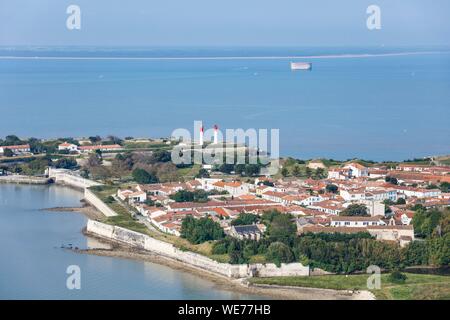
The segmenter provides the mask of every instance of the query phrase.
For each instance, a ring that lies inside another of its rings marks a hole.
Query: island
[[[104,255],[156,261],[227,281],[235,286],[263,293],[269,290],[272,296],[296,298],[296,288],[300,288],[312,298],[371,299],[447,299],[450,295],[450,277],[431,274],[434,270],[448,269],[450,260],[450,192],[450,156],[440,156],[400,161],[378,162],[360,159],[347,160],[279,158],[280,171],[272,175],[261,175],[262,169],[271,163],[192,163],[174,164],[171,155],[173,150],[182,146],[184,151],[200,151],[175,139],[101,137],[45,139],[21,139],[12,134],[0,140],[0,182],[40,184],[54,183],[67,185],[83,190],[85,207],[72,209],[84,212],[89,218],[84,233],[114,244],[113,249],[75,250],[80,253]],[[231,145],[243,151],[248,161],[250,151],[245,146]],[[369,281],[379,274],[379,286]]]

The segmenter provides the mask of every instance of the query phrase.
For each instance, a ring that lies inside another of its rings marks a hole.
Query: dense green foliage
[[[390,282],[398,284],[406,283],[404,282],[407,280],[407,276],[399,271],[398,270],[394,270],[389,276],[388,278]]]
[[[62,159],[58,159],[54,164],[56,168],[70,169],[74,169],[78,167],[77,161],[75,159],[71,158],[60,158]]]
[[[297,228],[295,224],[292,220],[292,216],[288,214],[275,214],[272,218],[271,222],[268,225],[267,232],[267,236],[271,242],[280,242],[284,243],[288,245],[292,243],[292,242],[296,236]]]
[[[289,246],[282,242],[274,242],[269,245],[269,246],[266,253],[266,259],[274,263],[278,266],[280,266],[282,262],[283,263],[289,263],[293,261],[294,261],[294,256]]]
[[[203,168],[201,168],[198,173],[195,177],[198,178],[209,178],[210,176],[207,170]]]
[[[4,148],[3,153],[4,156],[7,157],[12,157],[14,156],[14,152],[11,150],[7,148]]]
[[[150,173],[143,169],[138,168],[134,170],[133,169],[132,175],[134,180],[138,183],[143,184],[147,184],[156,183],[158,182],[158,178],[153,174]]]
[[[259,217],[254,214],[248,213],[242,213],[234,220],[233,220],[231,224],[234,225],[249,225],[257,222]]]
[[[369,215],[367,211],[367,207],[363,204],[351,204],[344,210],[340,213],[340,216],[369,216]]]
[[[330,193],[337,193],[338,191],[338,187],[336,185],[332,184],[328,184],[326,187],[326,191]]]
[[[199,218],[201,219],[196,219],[190,215],[189,215],[183,220],[180,233],[182,238],[186,239],[193,244],[197,244],[212,240],[218,240],[223,238],[224,234],[223,230],[220,225],[209,218],[205,217]]]
[[[450,229],[450,209],[443,210],[441,211],[433,209],[431,210],[426,210],[420,207],[415,213],[412,222],[414,226],[415,232],[417,236],[422,237],[429,238],[433,236],[437,236],[449,233]]]
[[[178,191],[174,194],[169,196],[171,199],[177,202],[207,202],[209,193],[203,190],[200,190],[190,191],[182,189]]]

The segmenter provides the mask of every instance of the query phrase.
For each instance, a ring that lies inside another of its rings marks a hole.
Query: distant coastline
[[[72,56],[0,56],[0,59],[5,60],[278,60],[301,59],[334,59],[357,58],[387,57],[398,56],[422,55],[439,54],[445,54],[450,53],[450,51],[414,51],[412,52],[401,52],[381,53],[369,54],[371,53],[357,54],[344,54],[322,55],[300,55],[278,56],[202,56],[197,57],[193,56],[183,57],[119,57],[121,56],[113,57],[108,57],[84,56],[80,57]]]

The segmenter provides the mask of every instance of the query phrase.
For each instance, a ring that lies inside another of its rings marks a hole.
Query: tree
[[[209,178],[210,176],[207,170],[203,168],[201,168],[196,176],[196,178]]]
[[[442,192],[446,193],[450,192],[450,183],[448,182],[444,182],[440,184],[440,187],[439,187]]]
[[[318,180],[322,179],[326,177],[325,172],[326,171],[322,168],[317,168],[314,173],[314,179]]]
[[[442,228],[441,224],[450,216],[450,211],[447,209],[446,211],[430,210],[426,210],[422,208],[415,212],[412,222],[413,224],[415,233],[420,237],[431,238],[438,227]],[[441,233],[442,236],[442,230]]]
[[[344,210],[340,213],[340,216],[369,216],[367,211],[367,207],[363,204],[351,204]]]
[[[150,173],[143,169],[138,168],[134,170],[133,169],[132,175],[134,180],[138,183],[143,184],[147,184],[156,183],[158,182],[158,178],[153,174]]]
[[[386,176],[385,179],[386,182],[389,183],[396,185],[398,184],[398,182],[397,178],[388,176]]]
[[[209,193],[203,190],[200,190],[190,191],[182,189],[178,191],[174,194],[169,196],[170,198],[171,199],[177,202],[207,202]]]
[[[14,156],[14,152],[11,150],[7,148],[6,147],[3,151],[3,155],[6,157],[12,157]]]
[[[10,145],[20,145],[24,143],[24,142],[15,135],[8,135],[7,137],[6,135],[3,145],[7,146]]]
[[[275,241],[283,242],[288,244],[294,239],[296,235],[297,229],[296,225],[291,221],[292,217],[288,214],[279,214],[274,216],[268,227],[268,232],[269,238],[272,242]]]
[[[238,217],[234,220],[233,220],[231,224],[234,225],[250,225],[257,222],[258,218],[255,214],[247,213],[240,213]]]
[[[87,161],[87,167],[90,168],[94,167],[99,166],[101,165],[101,161],[97,155],[95,154],[90,154]]]
[[[230,174],[233,170],[234,172],[234,165],[230,164],[228,164],[224,163],[219,166],[218,171],[222,172],[223,173]]]
[[[171,153],[167,151],[163,150],[157,150],[153,152],[152,157],[153,161],[156,162],[167,162],[171,161]]]
[[[259,174],[260,168],[261,167],[257,164],[246,164],[244,170],[245,175],[250,177],[255,175]]]
[[[397,270],[395,270],[389,275],[388,279],[390,282],[398,284],[402,284],[406,282],[407,276],[406,275]]]
[[[62,159],[58,159],[55,164],[56,168],[71,169],[73,169],[77,167],[78,165],[76,160],[72,158],[60,158]]]
[[[294,256],[292,252],[289,247],[285,243],[281,242],[274,242],[269,245],[266,255],[266,259],[271,262],[275,263],[278,267],[283,263],[289,263],[293,261],[294,260]]]
[[[92,143],[94,144],[99,142],[103,139],[101,137],[97,135],[98,136],[92,136],[88,138],[91,142]]]
[[[278,212],[280,211],[273,209],[275,210],[270,210],[264,211],[261,218],[263,222],[267,225],[271,222],[272,222],[275,217],[282,214],[280,213],[282,212]]]
[[[296,177],[302,176],[301,175],[301,171],[299,166],[298,165],[294,165],[292,172],[292,174]]]
[[[205,217],[198,219],[193,218],[190,214],[183,219],[183,220],[180,232],[180,236],[186,239],[190,242],[194,244],[198,244],[202,243],[206,241],[215,240],[219,240],[223,238],[224,234],[223,230],[220,225],[209,218]]]
[[[406,200],[403,198],[398,198],[397,202],[395,203],[398,205],[402,205],[406,204]]]
[[[108,141],[104,142],[106,143],[117,144],[121,145],[123,142],[123,140],[118,137],[111,135],[110,134],[107,138]]]
[[[312,169],[308,167],[307,166],[305,170],[305,174],[309,179],[312,175]]]
[[[281,175],[284,177],[287,177],[289,173],[288,169],[285,167],[283,167],[281,171]]]
[[[327,192],[332,193],[337,193],[338,189],[338,187],[336,185],[332,184],[328,184],[325,189],[326,189]]]

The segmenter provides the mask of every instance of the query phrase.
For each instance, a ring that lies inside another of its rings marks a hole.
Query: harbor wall
[[[0,183],[8,183],[25,184],[42,185],[49,184],[51,180],[48,178],[42,177],[38,177],[19,175],[10,175],[6,176],[0,176]]]
[[[221,263],[199,254],[193,252],[181,250],[169,243],[155,239],[149,236],[120,227],[109,225],[93,220],[89,220],[87,224],[87,231],[97,236],[116,241],[172,259],[196,268],[202,269],[214,273],[231,278],[260,277],[289,276],[309,276],[309,267],[298,263],[283,264],[279,267],[272,263],[264,264],[248,264],[234,265],[226,263]]]
[[[101,185],[100,183],[87,179],[81,177],[73,174],[70,170],[60,169],[48,168],[47,173],[49,178],[52,178],[57,184],[61,184],[66,185],[80,189],[88,188],[94,186]]]
[[[93,206],[107,217],[117,216],[117,213],[108,206],[91,191],[88,188],[84,189],[84,197],[85,201],[86,201]]]

